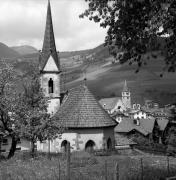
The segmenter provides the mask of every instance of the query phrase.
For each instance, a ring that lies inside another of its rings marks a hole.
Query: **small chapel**
[[[68,142],[70,143],[71,149],[73,151],[85,150],[102,149],[113,149],[115,144],[114,129],[117,124],[108,114],[101,106],[94,96],[88,88],[84,83],[78,86],[68,90],[67,93],[61,93],[61,70],[60,61],[56,47],[53,26],[51,10],[50,1],[48,1],[47,15],[46,20],[46,26],[45,30],[43,46],[42,50],[40,54],[39,63],[41,84],[45,97],[49,99],[48,112],[57,119],[59,123],[62,123],[66,129],[60,137],[50,141],[41,142],[37,142],[37,150],[45,152],[50,148],[50,152],[60,152],[65,150]]]

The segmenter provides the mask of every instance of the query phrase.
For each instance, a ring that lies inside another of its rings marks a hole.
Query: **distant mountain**
[[[59,54],[61,58],[67,58],[76,56],[80,56],[85,58],[91,55],[92,55],[92,58],[93,56],[95,60],[99,60],[97,59],[104,57],[102,58],[106,58],[110,56],[109,52],[108,47],[105,47],[104,44],[102,44],[92,49],[83,50],[75,51],[68,51],[60,52]]]
[[[75,51],[68,51],[58,52],[60,59],[61,57],[61,62],[62,60],[71,61],[72,63],[73,59],[75,61],[81,61],[85,63],[88,62],[94,62],[101,61],[111,56],[109,52],[108,47],[106,47],[102,44],[92,49],[83,50]],[[26,59],[34,59],[38,57],[38,52],[35,52],[33,53],[24,54],[20,57]]]
[[[12,58],[16,58],[20,56],[20,54],[12,49],[6,45],[0,42],[0,58],[8,58],[6,59]]]
[[[31,46],[25,45],[23,46],[17,46],[11,47],[13,50],[17,52],[21,55],[34,54],[38,52],[39,51],[35,48]]]
[[[148,99],[152,99],[162,105],[176,102],[176,77],[174,73],[164,73],[164,77],[162,78],[159,76],[165,64],[163,54],[160,52],[163,52],[165,43],[165,39],[161,37],[158,41],[160,47],[157,47],[151,52],[146,53],[146,57],[147,66],[143,66],[140,71],[140,72],[136,74],[135,71],[137,67],[136,64],[131,65],[131,66],[127,63],[122,65],[117,62],[114,64],[112,64],[113,59],[109,53],[108,47],[106,47],[102,44],[96,48],[85,50],[76,51],[58,52],[61,60],[61,66],[65,68],[63,68],[63,73],[61,77],[61,81],[64,86],[62,85],[65,89],[69,89],[81,83],[86,74],[87,82],[86,82],[90,89],[98,99],[105,97],[110,97],[115,95],[120,96],[124,81],[127,80],[132,96],[132,101],[137,102],[144,103],[144,98]],[[22,73],[29,69],[29,63],[38,61],[38,54],[37,50],[30,54],[27,50],[27,54],[21,55],[2,43],[0,43],[0,57],[6,57],[9,62],[13,64],[15,69]],[[148,60],[148,55],[150,57]]]

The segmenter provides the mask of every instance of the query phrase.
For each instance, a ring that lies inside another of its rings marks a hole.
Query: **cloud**
[[[46,20],[47,1],[45,0],[0,0],[0,41],[10,46],[21,45],[28,44],[26,45],[31,45],[41,50]],[[87,3],[82,0],[51,0],[52,16],[57,48],[60,51],[76,50],[83,49],[92,48],[98,45],[103,42],[106,34],[106,30],[99,27],[99,24],[92,22],[87,19],[80,19],[79,16],[87,7]]]

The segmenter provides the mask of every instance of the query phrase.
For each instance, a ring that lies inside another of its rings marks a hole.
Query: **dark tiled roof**
[[[155,124],[155,120],[154,118],[142,119],[139,120],[140,124],[138,125],[134,124],[133,119],[129,118],[123,118],[123,120],[116,126],[115,131],[115,132],[119,132],[123,133],[121,132],[127,133],[133,130],[135,130],[141,133],[146,136],[147,135],[153,132],[154,124]]]
[[[108,110],[112,110],[116,105],[119,100],[121,100],[121,98],[119,97],[114,97],[112,98],[104,98],[100,100],[99,101],[99,102],[104,109]]]
[[[114,118],[119,117],[126,117],[126,116],[123,112],[119,111],[116,111],[112,113],[111,116],[112,117]]]
[[[161,117],[159,116],[163,117],[161,116],[166,117],[173,117],[173,113],[172,113],[171,109],[163,108],[148,108],[144,106],[143,108],[142,106],[142,110],[147,113],[154,115],[152,116],[156,116]]]
[[[68,128],[87,128],[106,127],[115,126],[117,125],[116,121],[111,118],[105,111],[97,101],[92,94],[85,85],[82,85],[70,90],[66,99],[65,100],[65,101],[61,106],[57,113],[56,111],[55,117]]]
[[[51,11],[50,2],[48,2],[47,16],[46,23],[44,39],[43,46],[39,61],[40,63],[40,70],[43,70],[46,64],[49,57],[52,56],[58,68],[59,71],[60,69],[60,64],[58,55],[56,49],[54,33],[53,28],[52,18]]]

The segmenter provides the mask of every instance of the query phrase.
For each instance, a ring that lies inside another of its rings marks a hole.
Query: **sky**
[[[47,5],[47,0],[0,0],[0,42],[4,43],[9,46],[29,45],[33,46],[38,49],[38,50],[42,48],[43,39],[46,19]],[[87,18],[81,19],[80,20],[79,15],[89,6],[84,0],[50,0],[52,13],[53,22],[56,44],[58,51],[64,51],[81,50],[95,47],[103,43],[106,35],[107,30],[100,27],[99,24],[95,23]]]

